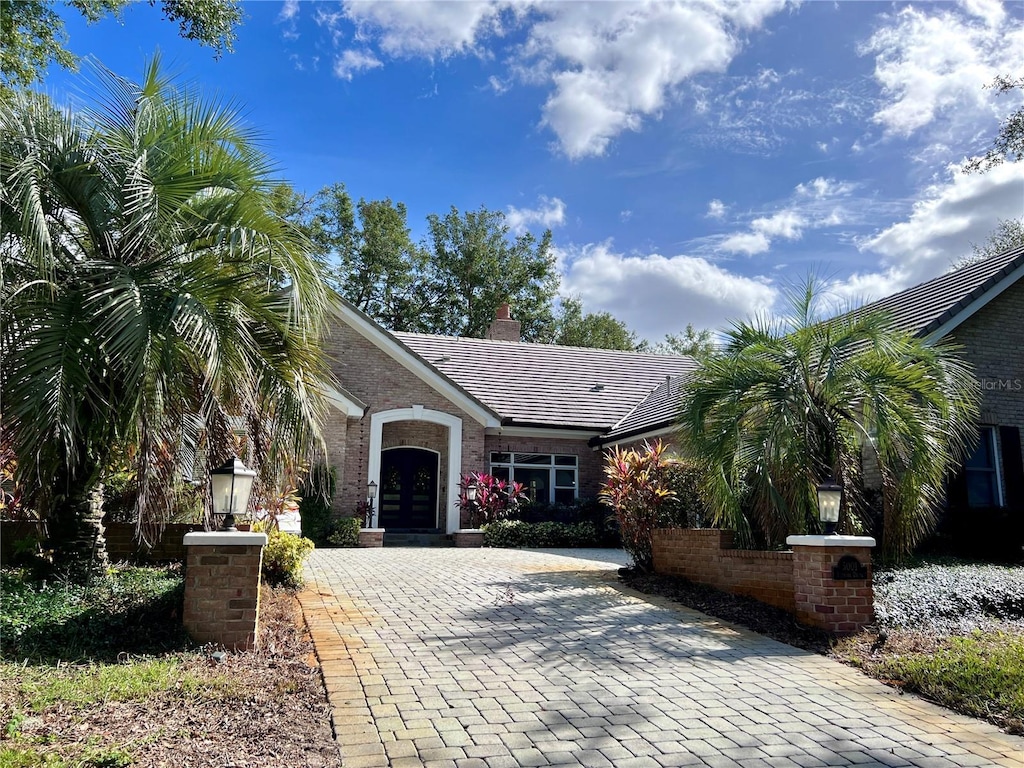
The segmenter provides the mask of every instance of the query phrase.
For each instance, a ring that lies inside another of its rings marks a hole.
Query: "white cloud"
[[[350,50],[345,51],[335,59],[333,70],[336,77],[351,81],[354,75],[360,72],[382,67],[383,63],[372,54],[366,51]]]
[[[622,222],[627,222],[631,219],[633,215],[633,210],[625,209],[621,211],[619,215]]]
[[[890,135],[907,136],[942,119],[941,131],[957,135],[971,135],[971,128],[990,122],[1012,106],[1000,105],[991,91],[983,89],[998,75],[1019,70],[1024,42],[1024,29],[1019,21],[1008,20],[1001,6],[982,0],[974,0],[963,5],[972,16],[947,8],[934,13],[908,6],[889,19],[891,23],[878,29],[861,48],[862,55],[875,54],[875,77],[882,87],[884,102],[872,118]]]
[[[728,236],[720,242],[719,248],[730,253],[739,253],[750,256],[769,251],[772,242],[761,232],[751,232],[749,233],[735,233]]]
[[[342,5],[344,15],[356,28],[356,40],[375,49],[379,58],[400,57],[447,58],[456,55],[494,56],[497,42],[513,29],[524,29],[525,41],[507,51],[510,78],[550,88],[539,122],[554,131],[560,151],[572,158],[605,154],[612,140],[625,131],[640,129],[645,119],[658,119],[679,85],[698,73],[723,72],[741,48],[746,35],[788,4],[786,0],[723,0],[716,2],[585,3],[544,0],[499,0],[394,2],[390,0],[349,0]],[[757,76],[766,86],[776,83],[780,75],[767,68]],[[499,93],[509,86],[506,78],[490,78],[490,86]]]
[[[947,179],[923,190],[908,219],[892,225],[861,243],[862,248],[883,256],[883,266],[900,270],[905,275],[902,285],[890,286],[890,292],[929,279],[947,270],[950,265],[971,252],[971,243],[982,243],[996,227],[999,220],[1018,218],[1024,213],[1024,163],[1008,163],[997,167],[986,173],[969,175],[959,172],[958,167],[949,167]]]
[[[745,277],[729,272],[702,258],[681,255],[665,257],[658,254],[628,255],[614,252],[610,243],[588,245],[562,252],[560,261],[563,269],[562,291],[567,295],[579,295],[588,311],[608,311],[643,337],[657,341],[667,333],[677,332],[689,323],[699,328],[720,328],[730,321],[766,311],[774,304],[777,292],[766,279]]]
[[[710,219],[721,220],[725,217],[727,211],[727,207],[720,199],[712,199],[708,204],[708,208],[705,217]]]
[[[436,56],[444,58],[457,54],[478,52],[478,42],[487,35],[501,32],[500,17],[502,10],[509,7],[510,3],[472,0],[431,2],[422,0],[415,2],[349,0],[344,3],[344,13],[357,27],[362,38],[375,40],[384,54],[397,57],[423,56],[429,58]]]
[[[769,217],[764,217],[756,219],[752,222],[751,226],[754,231],[762,234],[769,238],[776,237],[792,240],[799,239],[808,223],[800,214],[793,210],[783,210]]]
[[[537,207],[532,209],[528,208],[518,208],[510,205],[505,216],[509,228],[516,234],[521,234],[525,232],[533,225],[539,225],[545,229],[563,225],[565,221],[565,203],[557,197],[552,198],[541,196]]]
[[[286,0],[283,4],[278,18],[283,21],[290,20],[294,18],[299,13],[299,0]]]

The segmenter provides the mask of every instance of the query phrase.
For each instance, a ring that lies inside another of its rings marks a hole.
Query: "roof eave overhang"
[[[938,342],[1000,295],[1024,276],[1024,261],[1015,268],[986,288],[984,287],[974,297],[970,298],[959,307],[923,329],[919,334],[929,343]]]
[[[634,442],[648,438],[661,437],[675,432],[677,428],[673,420],[666,420],[655,424],[632,430],[611,434],[600,435],[589,442],[592,447],[602,447],[613,446],[628,442]]]

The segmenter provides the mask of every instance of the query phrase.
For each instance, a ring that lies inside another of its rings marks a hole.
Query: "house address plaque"
[[[860,562],[857,558],[851,555],[845,555],[839,559],[838,563],[833,568],[833,580],[862,580],[868,578],[867,567]]]

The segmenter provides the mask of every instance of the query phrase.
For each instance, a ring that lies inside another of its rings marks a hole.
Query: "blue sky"
[[[156,9],[143,4],[91,26],[68,14],[69,47],[79,55],[93,55],[117,73],[135,78],[157,47],[181,75],[244,105],[247,120],[261,131],[283,177],[305,193],[342,181],[354,196],[406,202],[417,238],[428,213],[484,207],[504,211],[515,230],[553,229],[564,293],[581,296],[587,311],[609,311],[652,341],[686,326],[720,327],[731,319],[778,307],[783,287],[813,271],[828,278],[837,302],[875,298],[940,274],[1004,219],[1024,216],[1024,163],[1004,165],[984,175],[964,175],[957,170],[965,158],[986,150],[1002,118],[1020,103],[1019,91],[1000,97],[984,88],[998,74],[1024,74],[1024,4],[969,0],[960,3],[788,2],[781,0],[707,0],[703,2],[289,2],[247,2],[235,52],[215,62],[208,50],[178,38]],[[73,88],[74,76],[53,70],[45,87],[59,94]]]

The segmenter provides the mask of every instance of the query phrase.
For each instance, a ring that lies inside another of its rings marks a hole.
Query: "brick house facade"
[[[355,516],[367,500],[369,483],[375,484],[374,524],[392,530],[436,530],[450,533],[467,525],[458,507],[459,479],[470,472],[485,472],[522,481],[537,504],[567,504],[596,497],[602,480],[602,450],[591,441],[608,430],[666,376],[683,374],[695,365],[692,358],[519,343],[519,325],[505,306],[493,323],[488,339],[465,339],[387,332],[349,304],[342,304],[323,347],[341,389],[331,397],[335,404],[324,427],[328,463],[335,472],[336,488],[332,503],[335,516]]]

